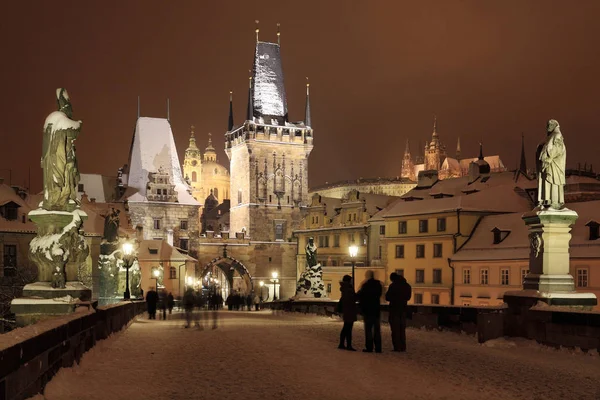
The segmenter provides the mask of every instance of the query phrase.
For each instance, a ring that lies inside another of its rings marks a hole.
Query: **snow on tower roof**
[[[188,191],[189,187],[184,181],[170,123],[167,119],[159,118],[141,117],[137,120],[130,158],[126,197],[128,201],[147,202],[146,192],[151,173],[158,172],[160,167],[169,174],[177,192],[177,196],[179,204],[200,205]]]
[[[256,45],[253,72],[253,82],[252,99],[254,115],[259,117],[268,116],[283,117],[287,122],[287,105],[282,66],[280,54],[280,46],[275,43],[262,42],[258,41]]]

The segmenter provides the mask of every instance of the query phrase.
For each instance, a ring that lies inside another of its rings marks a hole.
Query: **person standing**
[[[374,274],[372,270],[367,270],[365,275],[366,281],[362,286],[358,293],[360,308],[364,318],[365,336],[365,348],[362,352],[373,352],[373,346],[376,353],[381,353],[380,311],[382,290],[383,291],[381,282],[374,278]]]
[[[191,323],[193,311],[195,304],[195,298],[194,293],[192,288],[188,288],[185,293],[183,298],[183,302],[185,313],[186,323],[185,328],[189,328]]]
[[[253,300],[255,308],[255,311],[259,311],[260,307],[260,302],[261,304],[260,297],[256,294],[254,294]]]
[[[162,320],[166,320],[167,318],[167,303],[168,299],[167,298],[167,294],[165,290],[162,290],[160,295],[159,302],[160,307],[162,312]]]
[[[169,314],[170,316],[172,313],[172,312],[174,305],[174,297],[170,291],[167,297],[167,303]]]
[[[343,349],[351,351],[356,351],[352,346],[352,334],[353,324],[357,319],[357,314],[356,295],[353,287],[351,275],[345,275],[340,283],[340,289],[341,295],[340,302],[341,312],[344,324],[340,335],[340,339],[338,349]]]
[[[406,352],[406,334],[405,336],[407,303],[410,299],[412,294],[412,289],[404,277],[393,272],[390,276],[391,283],[386,294],[386,299],[389,303],[389,321],[391,332],[393,347],[393,351],[402,352]]]
[[[158,298],[158,293],[151,287],[150,287],[146,295],[147,310],[148,312],[149,319],[156,319],[156,313]]]

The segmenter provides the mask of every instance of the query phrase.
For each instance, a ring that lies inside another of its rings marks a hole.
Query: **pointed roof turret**
[[[198,150],[198,148],[196,144],[195,133],[195,129],[194,125],[191,125],[190,130],[190,134],[189,145],[185,152],[187,152],[191,150]]]
[[[212,135],[209,131],[208,136],[208,144],[206,148],[205,147],[204,157],[204,161],[216,161],[216,153],[215,149],[212,144],[212,140],[211,137]]]
[[[230,131],[232,130],[234,125],[233,112],[233,105],[232,103],[233,99],[232,100],[233,95],[233,91],[230,91],[229,103],[229,112],[228,127],[228,131]]]
[[[404,154],[406,157],[406,155],[410,155],[409,140],[408,138],[406,141],[406,146]]]
[[[525,175],[527,175],[527,169],[525,152],[524,135],[522,132],[522,144],[521,153],[519,170]]]
[[[280,53],[280,47],[278,43],[263,42],[258,40],[258,28],[256,29],[257,37],[252,75],[252,91],[251,89],[252,108],[254,116],[264,119],[266,123],[271,123],[271,120],[277,120],[280,125],[288,121],[288,113],[283,71]]]
[[[310,97],[308,77],[306,77],[307,82],[306,85],[306,95],[305,116],[305,125],[309,127],[312,127],[311,113],[310,106]]]
[[[456,159],[459,160],[460,160],[461,156],[461,152],[460,137],[458,137],[457,142],[456,155]]]
[[[437,131],[437,117],[435,114],[434,117],[433,132],[432,137],[436,137],[438,136]]]
[[[481,141],[479,144],[480,150],[478,160],[484,160],[483,154],[482,143]]]

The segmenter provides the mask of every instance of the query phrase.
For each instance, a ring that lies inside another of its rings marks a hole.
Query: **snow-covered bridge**
[[[216,330],[208,312],[203,313],[204,329],[184,329],[182,314],[174,314],[169,321],[152,321],[140,316],[126,329],[100,342],[83,356],[79,365],[59,370],[36,400],[99,399],[103,400],[124,399],[313,399],[600,399],[600,358],[597,353],[553,349],[522,339],[496,339],[480,345],[473,336],[446,332],[408,329],[408,353],[392,353],[388,328],[383,326],[383,354],[338,351],[337,344],[341,324],[337,318],[267,311],[253,312],[236,312],[220,311]],[[364,337],[361,322],[354,327],[355,348],[362,349]]]

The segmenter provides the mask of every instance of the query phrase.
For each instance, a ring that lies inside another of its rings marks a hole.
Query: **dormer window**
[[[493,234],[493,244],[498,244],[505,240],[510,233],[512,231],[506,230],[502,230],[496,227],[491,231]]]
[[[593,220],[590,220],[585,226],[589,227],[589,240],[596,240],[600,238],[600,223],[597,222]]]
[[[17,220],[18,216],[18,209],[20,206],[16,203],[12,201],[9,201],[1,206],[0,207],[0,215],[5,218],[5,219],[10,221],[13,220]]]

